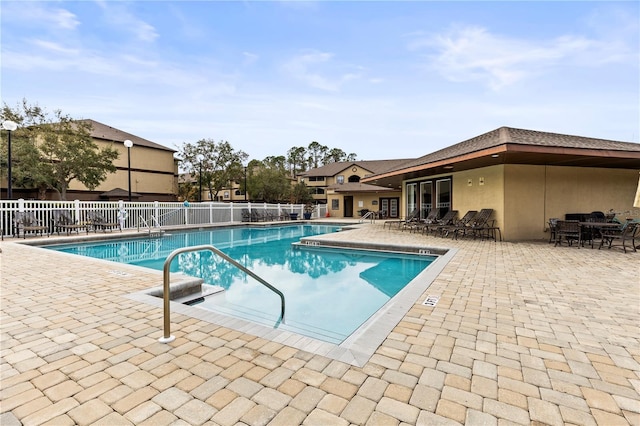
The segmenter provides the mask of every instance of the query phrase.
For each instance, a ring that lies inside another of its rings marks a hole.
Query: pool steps
[[[224,291],[224,288],[220,286],[204,284],[203,279],[192,279],[172,284],[170,287],[170,300],[176,302],[184,304],[189,304],[194,303],[198,300]],[[161,298],[163,297],[163,287],[159,286],[151,289],[147,294]]]

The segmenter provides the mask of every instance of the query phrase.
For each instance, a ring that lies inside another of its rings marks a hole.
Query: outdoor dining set
[[[640,244],[640,222],[631,218],[621,221],[612,214],[605,215],[601,212],[593,212],[589,214],[566,214],[564,220],[553,218],[549,219],[550,243],[554,241],[554,247],[565,244],[570,247],[574,245],[579,248],[588,244],[593,248],[597,243],[598,249],[605,247],[610,248],[615,247],[620,248],[626,253],[628,249],[635,252],[640,247],[636,243]]]

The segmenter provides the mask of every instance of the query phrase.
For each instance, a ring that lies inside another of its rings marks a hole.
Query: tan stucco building
[[[633,205],[640,169],[640,144],[503,127],[405,163],[396,169],[363,178],[364,183],[402,188],[402,216],[414,209],[429,209],[433,207],[458,210],[462,216],[467,210],[494,209],[493,218],[506,241],[548,239],[548,223],[550,218],[564,219],[567,214],[614,211],[623,216],[637,217],[640,213]]]
[[[327,208],[331,217],[345,218],[358,217],[363,209],[376,212],[384,212],[384,217],[400,217],[400,199],[401,195],[400,184],[394,187],[365,184],[359,182],[365,177],[391,170],[408,161],[404,159],[399,160],[356,161],[331,163],[300,174],[297,179],[304,182],[311,191],[315,202],[327,204]]]
[[[129,171],[128,162],[128,150],[124,145],[125,140],[133,141],[133,145],[130,149],[132,201],[176,201],[178,189],[178,161],[174,157],[175,150],[93,120],[88,120],[92,125],[91,135],[99,146],[109,145],[121,153],[115,163],[117,169],[116,173],[108,175],[107,179],[97,188],[93,191],[88,191],[80,182],[72,182],[67,199],[98,199],[103,200],[111,198],[123,199],[122,196],[110,197],[110,194],[123,195],[118,189],[126,191],[128,197],[128,175]]]
[[[115,173],[108,174],[106,179],[98,187],[91,191],[78,181],[72,181],[67,191],[67,200],[100,201],[119,200],[128,200],[129,190],[129,170],[131,175],[131,195],[132,201],[176,201],[178,189],[178,161],[174,157],[175,150],[93,120],[81,120],[90,123],[92,127],[91,136],[99,148],[110,147],[118,151],[120,156],[113,162],[117,169]],[[37,198],[37,190],[18,188],[13,186],[13,198]],[[133,145],[130,149],[130,169],[128,151],[123,142],[127,140],[133,141]],[[58,199],[57,193],[48,190],[47,197],[51,199]],[[2,183],[6,188],[6,179],[2,179]]]

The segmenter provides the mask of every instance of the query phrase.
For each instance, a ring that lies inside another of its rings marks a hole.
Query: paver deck
[[[559,247],[537,242],[503,242],[443,239],[387,229],[379,222],[324,238],[457,248],[456,254],[361,367],[179,313],[171,314],[172,332],[177,339],[168,345],[157,342],[162,333],[162,308],[130,298],[130,294],[162,284],[162,273],[21,245],[9,238],[0,244],[1,358],[0,425],[78,424],[133,425],[189,424],[194,425],[262,425],[535,424],[640,424],[640,253]],[[428,295],[440,296],[435,307],[421,305]]]

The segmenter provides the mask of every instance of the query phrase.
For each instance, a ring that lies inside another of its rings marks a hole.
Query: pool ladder
[[[163,233],[164,235],[164,230],[162,230],[161,226],[156,218],[152,215],[151,218],[156,225],[156,227],[149,225],[142,215],[138,218],[143,222],[145,226],[148,230],[149,237],[152,238],[157,238],[162,237]]]
[[[376,214],[374,211],[368,211],[367,213],[360,218],[359,223],[363,223],[368,219],[373,223],[375,222],[375,218]]]
[[[163,300],[164,322],[164,328],[163,337],[158,339],[160,343],[169,343],[176,339],[170,333],[170,266],[171,262],[177,255],[182,253],[206,250],[213,252],[262,284],[278,295],[281,300],[281,309],[280,316],[277,323],[284,323],[285,313],[285,301],[284,294],[276,288],[250,270],[215,247],[211,245],[201,245],[197,246],[179,248],[170,253],[164,263],[163,272]]]

